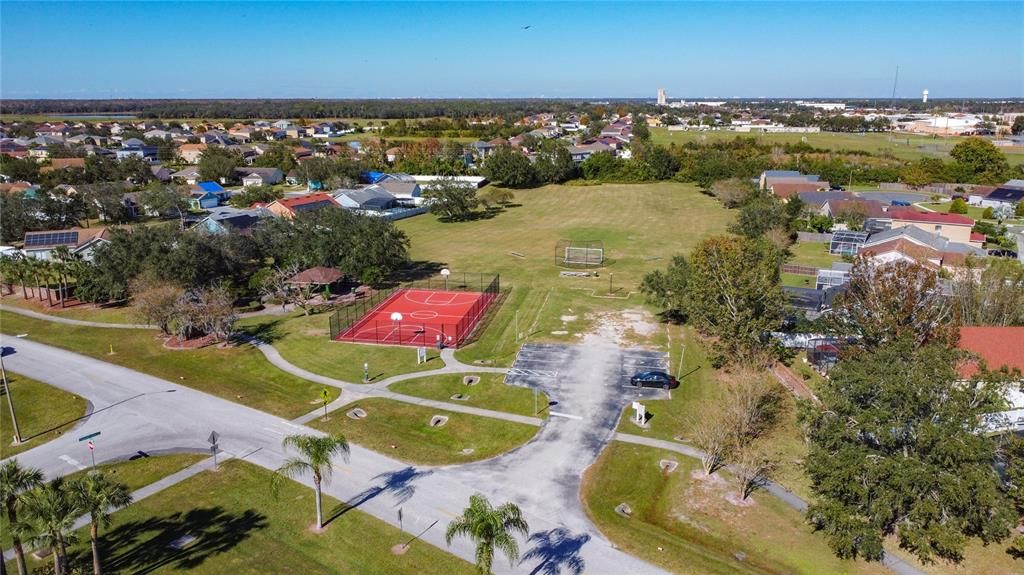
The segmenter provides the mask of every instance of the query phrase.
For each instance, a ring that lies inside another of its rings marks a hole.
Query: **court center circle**
[[[429,310],[418,310],[407,313],[410,318],[421,320],[428,320],[437,318],[439,314],[437,312]]]

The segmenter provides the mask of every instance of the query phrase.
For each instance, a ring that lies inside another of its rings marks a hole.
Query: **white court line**
[[[81,471],[88,468],[75,459],[65,454],[60,456],[59,459]]]
[[[582,420],[581,416],[569,414],[553,411],[549,411],[549,415],[556,417],[560,417],[577,420]]]

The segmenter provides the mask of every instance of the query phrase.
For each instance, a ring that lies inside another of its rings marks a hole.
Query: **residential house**
[[[199,181],[200,177],[199,167],[191,166],[171,174],[172,179],[186,183],[190,185],[194,185]]]
[[[264,185],[274,185],[280,183],[284,180],[284,173],[278,168],[235,168],[235,175],[241,179],[243,187],[248,187]]]
[[[171,132],[163,129],[152,129],[143,133],[144,138],[149,139],[155,139],[170,140],[175,135]]]
[[[122,141],[122,147],[138,147],[146,145],[144,141],[138,138],[129,138],[129,139]]]
[[[223,188],[219,183],[211,181],[202,181],[194,185],[194,191],[201,191],[211,193],[218,199],[219,203],[224,203],[230,198],[231,192]]]
[[[596,153],[613,151],[612,147],[606,144],[599,142],[595,142],[587,144],[570,146],[567,148],[573,160],[576,164],[580,164],[592,155]]]
[[[199,161],[203,152],[208,148],[208,144],[202,143],[191,143],[181,145],[178,149],[178,154],[182,159],[184,161],[190,164],[197,164]]]
[[[328,194],[319,192],[297,197],[283,198],[275,201],[267,205],[266,209],[276,217],[292,218],[299,214],[329,207],[339,207],[338,203]]]
[[[149,167],[154,179],[161,182],[167,182],[171,181],[172,177],[175,172],[169,168],[160,164],[154,164]]]
[[[981,199],[980,206],[986,208],[991,207],[995,209],[1006,207],[1013,209],[1024,200],[1024,180],[1010,180],[1010,182],[994,189]],[[1014,182],[1021,182],[1020,185],[1015,185]]]
[[[768,192],[784,201],[796,195],[806,192],[827,192],[830,188],[830,182],[814,179],[791,178],[772,178],[768,180],[768,187],[766,188]]]
[[[365,188],[352,190],[337,190],[331,194],[337,203],[344,208],[355,210],[382,211],[395,207],[397,203],[395,196],[385,190],[383,186],[373,185]]]
[[[376,187],[381,189],[393,196],[399,203],[419,205],[422,201],[422,188],[415,180],[409,181],[385,178],[379,181],[371,187]]]
[[[203,210],[214,208],[220,205],[220,198],[214,193],[200,189],[194,189],[190,191],[189,202],[189,209],[194,211]]]
[[[495,146],[491,143],[478,140],[468,145],[478,158],[485,158],[493,152]]]
[[[210,214],[198,222],[190,229],[216,235],[223,235],[231,233],[236,233],[247,236],[251,235],[260,220],[270,215],[264,209],[247,209],[219,212]]]
[[[835,220],[841,220],[841,223],[837,223],[835,229],[841,230],[848,229],[849,225],[854,224],[856,229],[867,229],[868,222],[872,223],[871,230],[880,231],[891,228],[891,220],[887,212],[888,205],[877,200],[858,198],[850,198],[848,199],[837,199],[826,202],[820,213]]]
[[[91,261],[93,252],[97,246],[107,242],[107,228],[102,227],[84,229],[76,228],[61,230],[25,232],[23,252],[26,256],[46,260],[51,259],[53,250],[60,246],[66,246],[71,253],[80,256],[83,260]]]
[[[768,190],[773,182],[779,181],[806,182],[816,182],[820,180],[820,177],[816,175],[805,175],[798,171],[794,170],[766,170],[759,176],[759,188],[762,190]]]
[[[905,226],[874,234],[860,246],[858,253],[868,256],[875,263],[884,264],[900,260],[920,263],[934,269],[962,266],[966,256],[985,257],[987,252],[974,244],[954,242],[935,232],[930,232],[914,226]]]
[[[958,365],[958,373],[964,381],[978,375],[982,361],[989,370],[997,371],[1004,368],[1015,375],[1015,382],[1007,387],[1005,398],[1008,404],[1008,410],[983,416],[982,424],[986,432],[1020,431],[1024,430],[1024,396],[1019,385],[1024,379],[1021,374],[1024,369],[1024,327],[1008,326],[961,326],[959,332],[958,347],[977,357]]]
[[[52,158],[49,166],[40,167],[40,173],[46,173],[59,170],[70,169],[80,169],[84,170],[86,165],[85,158]]]
[[[118,160],[123,160],[130,157],[137,157],[143,160],[149,161],[156,160],[158,149],[156,146],[130,146],[115,150],[115,155]]]
[[[924,231],[938,233],[952,242],[967,244],[971,243],[971,231],[975,223],[973,219],[962,215],[937,212],[927,212],[904,208],[894,209],[888,211],[892,224],[893,229],[910,226],[918,228]]]

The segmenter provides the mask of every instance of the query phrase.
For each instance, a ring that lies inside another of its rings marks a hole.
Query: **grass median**
[[[171,381],[285,418],[295,418],[315,408],[322,386],[288,374],[271,365],[258,350],[247,345],[222,348],[214,346],[194,350],[178,351],[167,350],[155,330],[141,330],[71,326],[0,311],[0,331],[6,334],[26,334],[31,340],[65,349]],[[337,389],[329,388],[331,399],[337,398]]]
[[[85,414],[87,403],[83,398],[22,375],[7,371],[7,378],[12,400],[15,406],[22,442],[16,445],[12,443],[14,436],[13,425],[6,405],[0,406],[2,410],[0,417],[0,459],[9,457],[43,444],[59,436],[74,426]],[[7,398],[0,394],[3,403],[7,403]]]
[[[548,397],[542,393],[537,394],[536,401],[531,389],[504,384],[504,374],[490,373],[482,374],[448,374],[431,376],[401,381],[390,385],[388,389],[398,393],[440,401],[461,403],[469,406],[522,415],[546,417]],[[479,382],[473,385],[466,385],[465,381],[466,377],[479,377]],[[456,395],[462,395],[464,399],[458,400],[452,399]]]
[[[422,465],[444,465],[465,463],[490,458],[516,448],[530,440],[539,431],[536,426],[468,414],[447,411],[380,398],[371,398],[352,403],[332,412],[328,421],[314,420],[309,425],[326,432],[342,434],[351,442],[408,463]],[[367,415],[361,419],[352,419],[346,413],[355,408],[361,408]],[[442,425],[431,425],[432,418],[436,415],[447,417],[447,422]]]
[[[113,525],[101,531],[101,547],[107,571],[129,573],[175,573],[185,571],[196,574],[318,573],[399,574],[440,573],[473,574],[472,565],[440,549],[421,542],[413,543],[403,555],[391,554],[391,546],[407,541],[410,536],[359,510],[347,509],[339,500],[324,496],[325,514],[331,520],[323,533],[313,533],[310,528],[314,517],[313,489],[295,482],[286,480],[275,498],[269,491],[271,472],[240,460],[227,461],[218,472],[204,472],[113,514]],[[90,560],[87,533],[83,531],[70,552],[77,562],[88,565]],[[171,543],[186,535],[195,539],[179,549]]]

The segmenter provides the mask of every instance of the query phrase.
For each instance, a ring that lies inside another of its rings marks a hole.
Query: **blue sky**
[[[0,98],[217,97],[376,98],[399,97],[652,97],[663,86],[671,97],[890,97],[896,64],[900,66],[898,97],[917,97],[927,87],[933,97],[1024,97],[1024,2],[802,3],[675,2],[529,3],[313,3],[229,2],[37,3],[0,1]]]

